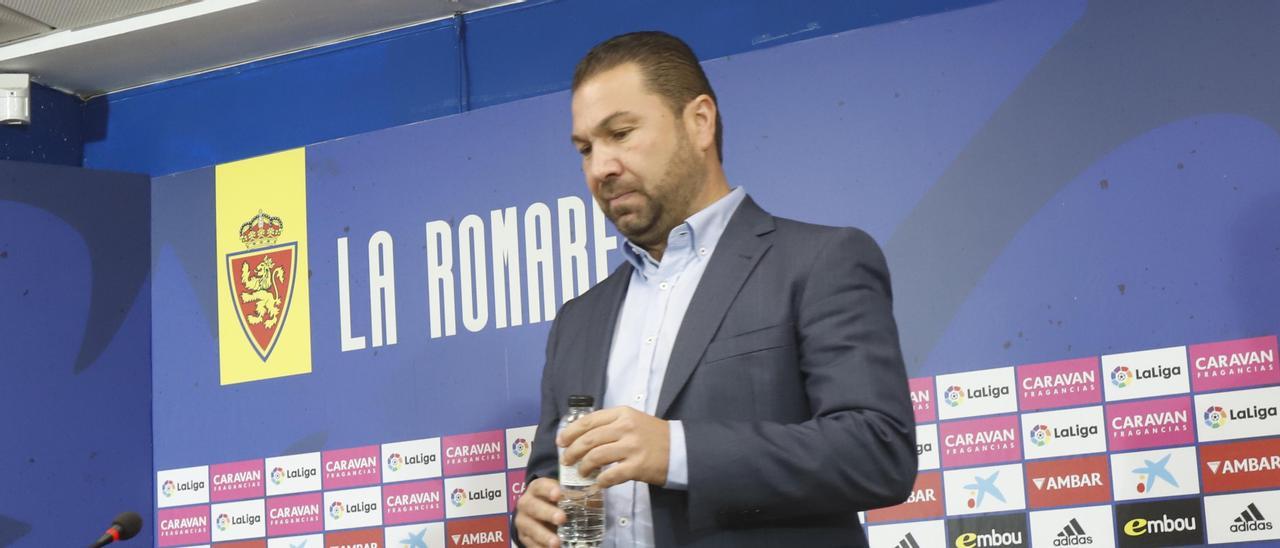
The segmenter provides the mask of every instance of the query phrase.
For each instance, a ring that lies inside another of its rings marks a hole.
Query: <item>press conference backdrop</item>
[[[884,245],[894,275],[896,306],[918,414],[922,471],[908,503],[863,516],[876,546],[1145,546],[1275,540],[1280,509],[1280,377],[1275,364],[1280,264],[1280,102],[1280,77],[1265,62],[1277,48],[1274,5],[1241,2],[1230,12],[1200,3],[1001,2],[804,42],[707,62],[725,116],[728,176],[776,215],[865,228]],[[590,203],[568,139],[568,94],[556,94],[155,179],[150,187],[155,536],[158,545],[394,545],[505,546],[507,517],[518,497],[535,416],[543,342],[556,309],[618,265],[620,240]]]

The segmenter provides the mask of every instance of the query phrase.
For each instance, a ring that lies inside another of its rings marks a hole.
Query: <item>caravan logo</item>
[[[932,422],[936,420],[937,412],[934,406],[934,381],[932,377],[909,378],[909,393],[917,423]]]
[[[1280,383],[1280,368],[1276,367],[1277,341],[1275,335],[1255,338],[1197,345],[1192,345],[1189,349],[1193,371],[1192,384],[1196,391],[1210,391]]]
[[[363,447],[326,451],[322,453],[322,460],[324,473],[323,484],[325,489],[343,488],[374,484],[381,481],[379,458],[380,446],[373,445]]]
[[[211,492],[211,501],[218,501],[237,500],[264,496],[263,465],[264,460],[259,459],[214,465],[210,466]]]
[[[1094,357],[1022,366],[1017,368],[1020,408],[1024,410],[1032,410],[1095,404],[1101,401],[1101,388],[1098,383],[1098,358]]]
[[[1111,451],[1122,451],[1174,445],[1192,444],[1195,440],[1192,421],[1191,400],[1187,395],[1178,397],[1113,404],[1106,406],[1108,433]]]
[[[170,509],[158,509],[157,517],[156,545],[162,547],[209,543],[211,535],[209,522],[210,518],[210,507],[205,505]]]
[[[958,421],[943,422],[938,425],[938,433],[942,443],[941,459],[943,466],[952,467],[1014,461],[1021,459],[1021,447],[1018,431],[1017,417],[1011,415],[1006,416]]]
[[[442,503],[442,483],[439,479],[423,481],[383,485],[384,519],[385,525],[432,521],[444,519],[444,509]]]
[[[502,430],[443,437],[444,459],[443,468],[446,475],[470,474],[481,472],[491,472],[505,469],[505,458],[504,437],[506,433]]]
[[[272,536],[295,535],[317,532],[323,529],[323,500],[320,493],[309,493],[305,494],[267,498],[266,510],[267,520],[266,525],[267,535]]]

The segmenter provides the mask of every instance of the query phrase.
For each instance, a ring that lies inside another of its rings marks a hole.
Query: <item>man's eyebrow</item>
[[[613,123],[617,118],[633,115],[633,113],[623,110],[625,111],[617,111],[606,117],[596,125],[593,131],[599,131]],[[586,140],[575,135],[571,135],[571,142],[575,144],[586,142]]]

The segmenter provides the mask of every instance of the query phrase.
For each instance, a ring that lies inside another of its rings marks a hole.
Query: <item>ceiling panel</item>
[[[117,20],[176,5],[190,3],[194,0],[0,0],[0,4],[57,29],[73,29]]]
[[[0,44],[29,37],[52,29],[48,26],[19,12],[7,8],[0,2]]]

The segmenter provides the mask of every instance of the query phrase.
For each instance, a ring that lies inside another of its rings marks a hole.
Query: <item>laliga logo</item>
[[[1030,436],[1031,440],[1036,446],[1041,447],[1045,446],[1051,439],[1051,434],[1047,425],[1041,424],[1034,427],[1030,432]]]
[[[1118,366],[1112,370],[1110,377],[1112,384],[1119,388],[1123,388],[1131,384],[1133,377],[1132,373],[1129,368],[1122,366]]]
[[[392,471],[398,471],[403,464],[403,459],[399,453],[392,453],[387,460],[387,464],[388,468]]]
[[[529,443],[523,438],[517,438],[512,445],[512,450],[515,455],[522,458],[528,454],[529,448]]]
[[[944,394],[944,398],[947,404],[952,407],[956,407],[962,404],[965,400],[965,396],[961,387],[957,385],[950,386],[952,387],[947,388]]]
[[[165,497],[169,497],[172,496],[175,490],[175,483],[171,480],[167,480],[162,487],[162,491]]]
[[[1207,409],[1203,415],[1204,422],[1206,425],[1215,429],[1219,428],[1225,424],[1228,420],[1227,414],[1223,408],[1219,406],[1214,406]]]
[[[216,521],[216,525],[219,531],[225,531],[228,527],[230,519],[228,515],[224,513],[219,516]]]
[[[460,488],[456,488],[452,493],[450,499],[452,504],[456,507],[462,507],[466,499],[466,495],[464,490]]]
[[[284,470],[280,467],[275,467],[271,473],[271,480],[275,485],[279,485],[283,482]]]
[[[339,501],[335,501],[330,505],[329,512],[331,517],[336,520],[341,518],[344,512],[343,504]]]

